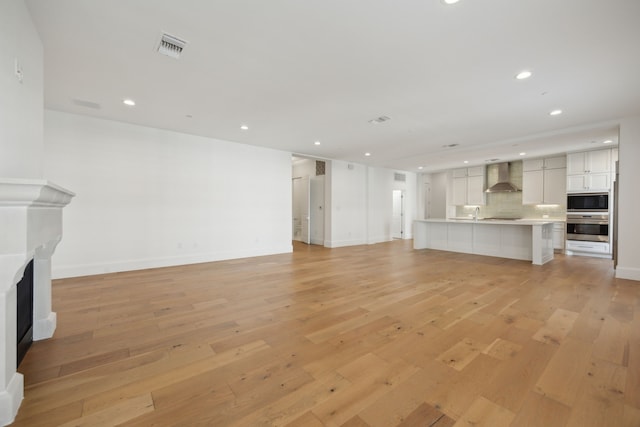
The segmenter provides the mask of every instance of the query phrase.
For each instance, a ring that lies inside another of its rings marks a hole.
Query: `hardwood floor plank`
[[[438,357],[438,360],[442,363],[458,371],[462,371],[483,349],[487,347],[487,345],[483,343],[478,343],[469,338],[465,338],[457,343]]]
[[[153,401],[150,394],[147,393],[142,395],[128,399],[122,401],[101,411],[86,415],[84,413],[82,418],[70,421],[59,426],[62,427],[87,427],[112,426],[121,424],[154,410]]]
[[[430,250],[413,250],[409,240],[334,249],[294,243],[294,253],[59,280],[53,282],[53,305],[59,319],[54,338],[34,343],[18,370],[25,375],[25,397],[14,426],[84,425],[169,426],[177,425],[252,426],[320,425],[449,427],[471,423],[514,426],[640,426],[640,285],[613,277],[610,260],[557,255],[552,262],[536,267],[527,262]]]
[[[535,392],[530,391],[525,399],[521,409],[517,414],[511,425],[513,427],[536,427],[540,426],[549,427],[562,427],[566,425],[571,413],[571,408],[552,399]]]
[[[542,342],[557,344],[560,344],[572,328],[579,314],[577,313],[562,309],[557,309],[549,318],[545,323],[545,325],[538,331],[534,334],[533,339]]]
[[[590,344],[571,338],[567,338],[565,342],[559,348],[546,367],[536,385],[536,390],[542,394],[552,398],[568,406],[573,406],[575,400],[581,388],[583,387],[587,377],[593,349]]]
[[[627,371],[624,367],[608,362],[599,360],[594,357],[591,361],[585,380],[572,407],[571,415],[566,426],[586,427],[607,425],[611,420],[622,419],[624,414],[624,391]]]
[[[520,410],[525,399],[538,381],[554,355],[557,351],[557,347],[551,344],[545,344],[529,339],[519,352],[512,357],[504,359],[491,382],[484,389],[482,395],[497,404],[506,408],[515,413]]]
[[[446,420],[454,421],[440,411],[427,403],[423,403],[404,418],[397,426],[398,427],[430,426],[428,427],[437,426],[444,427],[446,424]],[[452,421],[450,425],[454,425]]]
[[[454,427],[508,427],[515,417],[515,414],[505,408],[498,405],[482,397],[478,397],[473,403],[454,425]]]

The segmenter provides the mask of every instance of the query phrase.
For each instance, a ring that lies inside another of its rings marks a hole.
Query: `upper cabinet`
[[[452,195],[454,205],[485,205],[485,170],[484,166],[478,166],[469,168],[455,169],[452,172],[453,188]]]
[[[612,167],[612,150],[609,149],[591,151],[574,153],[567,154],[567,192],[588,192],[609,191],[611,187]]]
[[[554,157],[541,159],[529,159],[523,160],[523,175],[522,204],[556,204],[563,205],[566,201],[565,179],[566,177],[566,156],[558,156]]]
[[[604,150],[591,151],[585,152],[571,153],[567,155],[567,174],[570,175],[590,173],[594,173],[611,172],[611,149],[606,149]]]

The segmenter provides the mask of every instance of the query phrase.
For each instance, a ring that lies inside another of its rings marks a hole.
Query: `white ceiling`
[[[521,151],[530,156],[597,147],[607,138],[617,143],[617,118],[640,113],[640,0],[464,0],[449,6],[438,0],[180,0],[27,0],[45,49],[45,103],[48,108],[279,149],[298,154],[350,161],[403,170],[439,170],[494,158],[515,159]],[[163,31],[189,42],[179,60],[163,56],[154,51]],[[513,77],[524,68],[534,73],[532,78],[520,82]],[[367,121],[384,114],[392,120],[374,125]],[[130,108],[121,103],[124,98],[133,98],[138,104]],[[77,100],[99,104],[99,109],[78,105]],[[551,117],[548,113],[559,107],[565,114]],[[251,127],[246,132],[240,129],[241,123]]]

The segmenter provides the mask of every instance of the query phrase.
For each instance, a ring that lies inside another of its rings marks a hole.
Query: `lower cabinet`
[[[574,253],[578,254],[582,253],[586,255],[610,257],[610,244],[606,242],[590,242],[584,241],[566,240],[566,250],[568,254]]]
[[[553,224],[553,240],[554,250],[558,252],[562,252],[565,248],[565,222],[557,222]]]

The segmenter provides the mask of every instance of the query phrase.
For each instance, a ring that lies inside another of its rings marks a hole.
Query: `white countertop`
[[[494,225],[532,225],[551,224],[555,223],[563,220],[543,219],[526,219],[508,220],[478,219],[477,221],[471,218],[468,219],[464,218],[455,219],[433,218],[431,219],[420,219],[415,221],[438,223],[465,223],[469,224]]]

